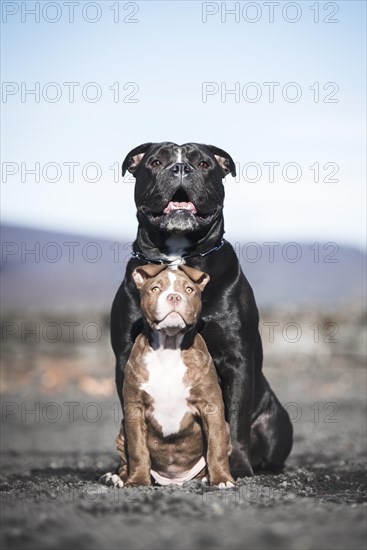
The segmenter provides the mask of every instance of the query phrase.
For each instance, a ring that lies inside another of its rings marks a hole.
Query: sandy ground
[[[114,442],[120,419],[118,403],[114,394],[112,357],[106,336],[95,348],[75,347],[66,355],[61,353],[60,348],[46,349],[12,346],[5,352],[5,390],[2,396],[2,467],[1,484],[3,549],[62,549],[66,547],[85,549],[224,549],[357,550],[365,548],[366,537],[365,432],[365,370],[358,350],[341,353],[339,346],[310,349],[309,342],[300,341],[297,348],[283,345],[273,348],[265,342],[266,360],[265,372],[280,399],[288,408],[295,430],[294,447],[284,472],[276,475],[266,473],[239,481],[237,489],[214,490],[193,481],[180,487],[134,489],[114,489],[98,485],[97,478],[117,464]],[[352,343],[344,330],[344,351]]]

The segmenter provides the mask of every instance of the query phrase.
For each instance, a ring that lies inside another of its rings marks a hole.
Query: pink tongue
[[[166,215],[167,214],[177,209],[184,209],[188,210],[194,214],[197,212],[195,207],[193,203],[189,202],[175,202],[171,201],[163,211]]]

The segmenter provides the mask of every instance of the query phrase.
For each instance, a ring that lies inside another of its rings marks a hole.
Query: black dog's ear
[[[234,178],[236,175],[236,169],[235,164],[231,156],[225,151],[215,146],[211,145],[206,145],[214,155],[222,170],[223,176],[224,178],[229,172]]]
[[[127,170],[133,174],[136,170],[149,147],[153,144],[149,142],[150,143],[145,143],[138,146],[129,152],[122,164],[122,176],[124,176]]]

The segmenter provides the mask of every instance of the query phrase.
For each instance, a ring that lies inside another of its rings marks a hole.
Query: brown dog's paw
[[[215,478],[210,479],[210,484],[211,486],[215,486],[221,489],[231,488],[236,487],[236,483],[232,477],[232,476],[225,475],[221,475],[219,476],[215,476]]]
[[[130,481],[132,482],[127,481],[124,485],[124,488],[139,487],[144,487],[151,486],[151,482],[135,481]]]
[[[224,483],[224,481],[217,484],[216,485],[218,488],[223,489],[236,487],[236,483],[235,481],[228,480],[226,481]]]
[[[150,477],[148,478],[142,476],[140,477],[132,477],[128,478],[128,479],[124,485],[124,487],[130,487],[147,486],[151,486],[151,481]]]
[[[121,488],[125,485],[121,478],[116,474],[111,473],[113,472],[108,472],[99,478],[98,482],[105,485],[115,487]]]

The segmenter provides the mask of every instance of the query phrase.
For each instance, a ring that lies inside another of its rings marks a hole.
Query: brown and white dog
[[[150,264],[136,268],[132,275],[136,285],[140,292],[141,308],[144,318],[144,331],[137,337],[125,370],[123,390],[124,416],[117,442],[121,463],[117,474],[110,473],[101,477],[102,482],[119,487],[151,484],[152,479],[161,485],[178,484],[193,479],[209,478],[209,484],[221,487],[233,487],[235,483],[229,469],[230,442],[228,425],[225,421],[223,399],[214,364],[204,341],[195,328],[201,314],[201,293],[209,280],[209,275],[198,270],[184,266],[173,269],[166,266]]]

